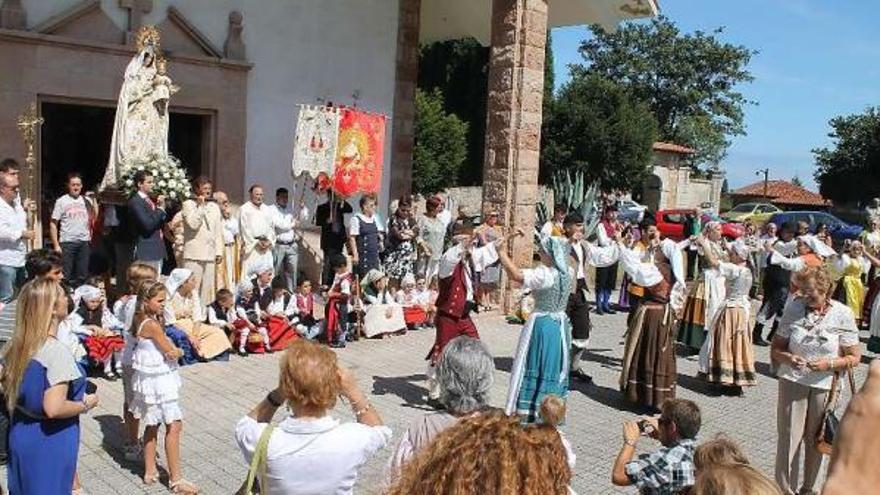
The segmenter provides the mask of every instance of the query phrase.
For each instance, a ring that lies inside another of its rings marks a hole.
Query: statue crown
[[[148,46],[152,46],[155,51],[159,52],[161,36],[159,30],[154,26],[143,26],[138,30],[135,41],[138,51],[142,51]]]

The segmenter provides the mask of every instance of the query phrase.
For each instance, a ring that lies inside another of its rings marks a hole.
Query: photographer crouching
[[[695,482],[695,471],[693,459],[695,448],[695,438],[701,427],[701,415],[699,407],[692,401],[680,399],[669,399],[662,404],[660,418],[645,418],[639,421],[626,421],[623,426],[624,443],[616,459],[612,473],[612,482],[618,486],[637,486],[643,495],[661,495],[682,493]],[[633,460],[638,440],[642,436],[648,436],[660,441],[663,447],[653,452],[642,454]]]

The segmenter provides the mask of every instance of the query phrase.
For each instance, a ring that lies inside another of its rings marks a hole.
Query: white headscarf
[[[729,245],[729,249],[737,255],[740,259],[744,260],[748,260],[751,251],[742,239],[737,240]]]
[[[236,296],[240,297],[246,292],[253,290],[253,284],[248,280],[242,280],[236,288]]]
[[[100,289],[91,285],[82,285],[75,290],[73,294],[74,306],[74,310],[78,309],[83,302],[93,301],[101,298],[102,296]]]
[[[271,262],[266,259],[260,259],[250,265],[248,272],[249,277],[257,276],[268,271],[273,271],[274,269]]]
[[[817,255],[823,258],[827,258],[836,254],[834,250],[815,236],[810,234],[799,236],[799,240],[805,244]]]
[[[169,298],[173,297],[177,293],[178,289],[194,274],[191,270],[183,268],[176,268],[169,275],[165,282],[166,289],[168,290]]]

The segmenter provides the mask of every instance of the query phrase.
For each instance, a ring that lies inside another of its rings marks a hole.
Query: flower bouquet
[[[172,200],[181,202],[190,196],[191,188],[186,172],[179,160],[170,155],[164,156],[154,155],[145,160],[128,163],[123,166],[120,175],[119,187],[129,196],[137,192],[137,186],[134,179],[135,175],[138,171],[145,170],[151,173],[155,181],[152,193],[157,196],[164,196]]]

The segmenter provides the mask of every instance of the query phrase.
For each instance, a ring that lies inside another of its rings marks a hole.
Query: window
[[[669,213],[664,215],[664,222],[668,223],[679,224],[684,224],[684,215],[679,213]]]
[[[755,203],[744,203],[737,206],[730,210],[731,212],[742,213],[751,213],[755,207]]]
[[[763,205],[758,208],[758,213],[770,213],[778,211],[779,210],[775,207],[770,205]]]

